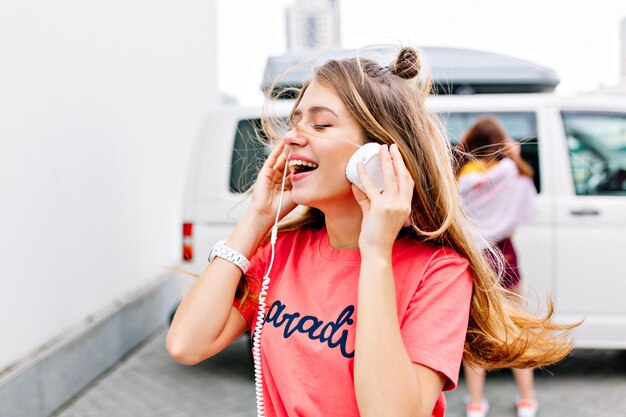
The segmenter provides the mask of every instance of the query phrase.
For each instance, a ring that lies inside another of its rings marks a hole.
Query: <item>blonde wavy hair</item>
[[[518,368],[545,366],[559,361],[568,355],[573,347],[568,331],[577,325],[560,325],[552,322],[553,306],[551,301],[547,302],[547,313],[539,317],[532,316],[523,311],[517,296],[501,287],[498,274],[499,254],[492,250],[487,254],[474,244],[467,226],[468,222],[461,208],[453,166],[452,150],[438,119],[425,108],[424,103],[432,88],[430,77],[422,71],[419,53],[414,48],[402,48],[394,61],[386,68],[372,60],[356,57],[348,59],[332,60],[315,69],[314,79],[319,83],[334,90],[362,129],[367,142],[397,145],[415,183],[409,227],[405,227],[402,232],[416,239],[451,248],[468,260],[473,279],[473,290],[468,327],[463,358],[468,364],[488,369],[511,367]],[[324,214],[317,209],[307,208],[298,216],[282,223],[279,230],[286,231],[305,227],[318,228],[324,227]],[[262,123],[264,132],[272,139],[280,139],[275,118],[263,118]],[[250,296],[250,276],[243,276],[238,294],[243,301]],[[310,83],[305,83],[300,90],[293,107],[294,111]]]

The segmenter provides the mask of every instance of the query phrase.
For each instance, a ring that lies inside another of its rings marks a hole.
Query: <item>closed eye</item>
[[[316,130],[322,130],[326,128],[331,127],[331,125],[313,125],[313,128]]]

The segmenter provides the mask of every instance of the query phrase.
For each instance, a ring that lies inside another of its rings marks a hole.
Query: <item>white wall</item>
[[[155,0],[23,0],[2,2],[0,17],[0,326],[0,371],[101,309],[150,282],[163,271],[157,264],[177,264],[180,255],[181,203],[190,147],[207,109],[217,105],[215,50],[216,38],[214,1],[198,0],[159,1]]]

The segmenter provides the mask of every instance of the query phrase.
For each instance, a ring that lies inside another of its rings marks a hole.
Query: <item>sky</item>
[[[364,0],[339,0],[341,19],[341,46],[349,49],[381,44],[463,47],[500,53],[531,61],[553,69],[562,80],[556,92],[569,95],[615,84],[620,80],[620,21],[626,17],[626,1],[620,0],[569,1],[559,0],[533,0],[517,1],[495,0],[439,0],[431,2],[403,0],[368,1]],[[285,9],[293,0],[217,0],[217,41],[218,85],[222,92],[237,99],[242,105],[261,102],[260,84],[267,56],[286,53]]]

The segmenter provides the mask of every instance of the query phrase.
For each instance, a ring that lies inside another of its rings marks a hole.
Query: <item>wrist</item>
[[[246,210],[240,218],[231,234],[226,240],[226,245],[231,248],[239,252],[249,259],[254,253],[261,242],[265,237],[273,224],[273,219],[269,220],[266,216],[260,215],[252,210]]]
[[[244,212],[239,222],[245,222],[247,227],[251,227],[250,231],[259,233],[265,235],[270,229],[273,225],[275,218],[276,217],[265,212],[257,210],[252,207],[248,207]]]
[[[387,261],[391,259],[391,247],[387,248],[379,245],[360,245],[359,248],[361,255],[362,261],[370,261],[380,262]]]
[[[392,269],[392,262],[390,253],[389,255],[376,251],[377,252],[372,251],[365,254],[362,253],[361,260],[361,272],[366,271],[369,273],[365,276],[377,276],[381,277],[386,276],[382,273]]]

